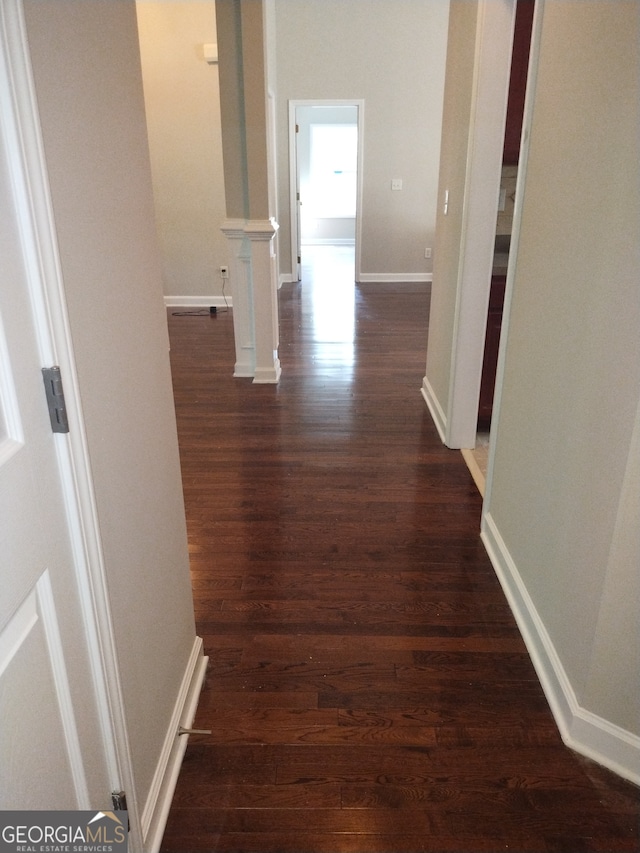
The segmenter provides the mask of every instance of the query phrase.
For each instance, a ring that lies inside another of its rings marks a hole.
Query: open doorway
[[[474,448],[461,451],[479,490],[484,497],[489,456],[491,435],[490,431],[498,364],[498,355],[502,323],[515,201],[515,193],[520,154],[526,91],[535,6],[535,0],[517,0],[516,5],[502,160],[501,179],[495,241],[478,408],[477,433]]]
[[[291,178],[291,229],[292,269],[296,270],[296,279],[301,281],[303,253],[313,247],[340,247],[342,256],[349,253],[353,258],[353,280],[357,279],[360,265],[360,221],[363,101],[289,101],[290,164]]]
[[[301,245],[355,245],[356,186],[357,172],[357,125],[355,121],[340,123],[318,121],[329,110],[319,107],[299,108],[298,114],[303,114],[299,122],[298,144],[300,176],[300,194],[305,203],[300,206]],[[358,117],[354,107],[339,108],[348,116]]]

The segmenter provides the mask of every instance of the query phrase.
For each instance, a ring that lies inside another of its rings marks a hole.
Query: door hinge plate
[[[127,800],[125,791],[112,791],[111,797],[114,811],[127,811],[127,830],[130,831],[130,821],[128,815]]]
[[[48,368],[42,368],[43,379],[44,383],[52,430],[55,433],[69,433],[69,428],[60,368],[56,366]]]
[[[111,797],[112,795],[112,801],[113,807],[115,811],[127,811],[127,806],[126,793],[123,791],[113,791]]]

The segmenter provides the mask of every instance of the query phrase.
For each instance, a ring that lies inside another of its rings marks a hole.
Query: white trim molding
[[[166,308],[190,308],[194,309],[214,307],[219,309],[232,308],[233,303],[231,296],[223,295],[183,296],[185,295],[169,295],[164,297],[164,303]]]
[[[254,384],[274,384],[278,382],[281,374],[281,368],[278,356],[279,334],[278,306],[277,301],[278,279],[274,239],[278,229],[278,224],[274,219],[249,220],[245,223],[244,232],[249,248],[252,292],[253,300],[253,327],[255,354]]]
[[[422,383],[421,392],[431,415],[439,435],[442,442],[445,443],[445,439],[447,427],[447,422],[446,415],[440,404],[434,391],[427,377],[425,376]]]
[[[203,640],[196,636],[187,664],[166,734],[162,751],[159,758],[151,785],[149,794],[143,810],[141,820],[145,851],[152,853],[159,851],[176,785],[189,736],[179,734],[180,727],[191,728],[194,718],[209,659],[203,655]]]
[[[83,755],[74,712],[74,707],[56,609],[51,580],[48,570],[45,570],[37,582],[35,593],[47,642],[47,647],[57,695],[62,725],[66,742],[66,751],[69,761],[79,809],[91,809],[91,801],[84,769]]]
[[[433,278],[431,273],[360,273],[357,277],[358,283],[423,283],[427,284],[432,282]]]
[[[233,319],[236,354],[234,377],[253,377],[254,384],[275,384],[280,380],[281,368],[277,353],[279,340],[277,293],[279,286],[274,240],[278,227],[277,221],[272,218],[255,220],[229,219],[222,223],[221,229],[229,241],[230,255],[230,280],[234,303]]]
[[[491,514],[487,513],[483,518],[481,537],[524,640],[564,743],[577,752],[601,764],[636,785],[640,785],[640,738],[580,706],[574,690],[553,644]]]
[[[253,377],[255,372],[255,350],[253,308],[253,291],[250,262],[251,258],[247,239],[244,231],[245,219],[226,219],[220,227],[228,241],[230,262],[229,279],[235,309],[233,313],[235,349],[236,358],[233,375],[237,377]]]

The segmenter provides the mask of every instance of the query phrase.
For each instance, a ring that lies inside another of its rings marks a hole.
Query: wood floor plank
[[[413,663],[415,653],[448,651],[457,652],[492,653],[497,652],[526,654],[526,648],[520,635],[510,638],[480,637],[417,637],[413,636],[345,635],[335,634],[319,637],[315,635],[257,634],[248,639],[245,648],[245,658],[256,658],[272,660],[286,660],[311,658],[316,659],[326,656],[333,662],[338,659],[346,663],[353,661],[379,660],[381,655],[386,655],[401,663],[408,655]],[[223,636],[206,636],[204,640],[217,649],[219,643],[224,647],[234,639]]]
[[[302,809],[308,811],[320,808],[327,809],[331,808],[338,809],[342,807],[342,788],[341,784],[311,785],[226,785],[207,783],[196,786],[182,784],[177,787],[173,802],[174,808],[198,808],[215,810],[230,809]]]
[[[172,814],[170,831],[175,834],[184,831],[209,835],[254,832],[274,832],[285,833],[297,838],[302,850],[305,850],[305,836],[310,833],[330,833],[339,836],[346,834],[364,834],[376,831],[375,820],[370,812],[346,809],[314,809],[312,813],[313,824],[303,809],[183,809]],[[416,810],[413,814],[413,832],[424,835],[448,834],[447,818],[440,813],[433,814]],[[386,829],[389,835],[402,834],[406,829],[402,812],[389,810],[385,814]]]
[[[246,744],[250,743],[271,744],[345,744],[378,744],[382,743],[406,746],[435,746],[437,736],[434,727],[425,726],[399,727],[325,726],[299,724],[286,726],[280,725],[269,726],[264,724],[253,726],[242,722],[228,725],[223,728],[216,712],[210,719],[205,714],[199,717],[199,726],[219,726],[213,734],[206,739],[207,744]],[[194,742],[205,742],[203,736],[194,736]]]
[[[206,719],[206,715],[221,709],[312,709],[318,707],[318,692],[305,690],[268,692],[240,690],[234,691],[219,691],[215,686],[204,691],[198,708],[198,714],[202,716],[202,720]],[[198,727],[200,718],[198,717]]]
[[[179,836],[174,845],[168,837],[164,847],[165,853],[181,853],[185,850],[194,851],[218,851],[222,853],[336,853],[338,849],[342,853],[435,853],[495,853],[506,846],[496,847],[496,839],[478,838],[457,839],[450,837],[403,833],[399,834],[388,834],[359,832],[334,834],[310,831],[302,837],[278,831],[269,833],[228,833],[200,836]],[[522,853],[544,853],[549,849],[546,845],[544,839],[513,836],[510,849]],[[572,853],[580,853],[597,849],[595,847],[572,848]],[[614,850],[632,851],[632,847],[620,847]]]
[[[212,735],[190,737],[161,850],[253,853],[484,853],[597,853],[640,850],[638,789],[564,747],[519,631],[479,537],[481,500],[460,454],[443,446],[419,393],[425,358],[429,290],[422,285],[354,285],[352,267],[335,262],[326,316],[352,316],[353,337],[321,333],[314,311],[321,310],[327,282],[305,265],[302,284],[284,285],[279,294],[283,375],[278,386],[262,386],[232,376],[235,356],[232,313],[201,317],[169,316],[171,353],[197,627],[210,662],[194,726],[212,729]]]

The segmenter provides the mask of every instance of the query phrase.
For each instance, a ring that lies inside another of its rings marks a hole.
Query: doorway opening
[[[363,101],[294,100],[289,102],[290,164],[291,203],[290,208],[292,267],[294,279],[300,281],[302,277],[303,254],[307,263],[320,255],[327,256],[332,248],[339,249],[343,265],[345,257],[353,257],[353,281],[357,279],[360,266],[360,213],[362,190],[361,182]],[[325,247],[325,252],[310,250]]]
[[[498,359],[515,203],[515,193],[520,154],[535,4],[535,0],[517,0],[516,4],[502,158],[501,178],[495,240],[478,407],[477,432],[474,447],[462,453],[480,493],[484,497],[488,469],[491,437],[491,421],[498,366]]]
[[[312,113],[325,108],[311,108],[298,110],[311,115],[308,138],[309,145],[304,157],[299,153],[301,197],[305,204],[300,208],[301,245],[355,245],[356,186],[357,168],[357,123],[333,124],[317,123],[316,118]],[[299,135],[299,151],[303,141]],[[339,108],[351,112],[351,107]]]

